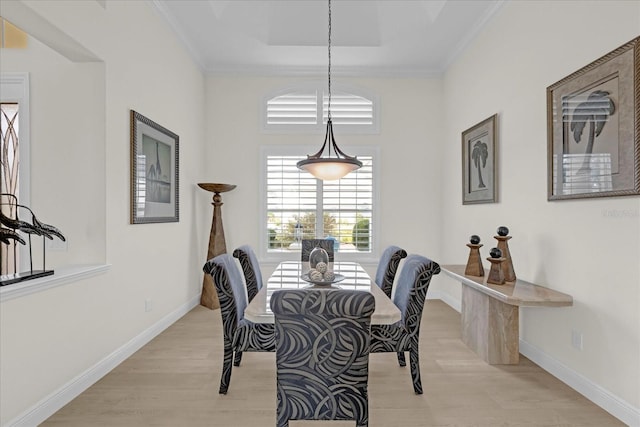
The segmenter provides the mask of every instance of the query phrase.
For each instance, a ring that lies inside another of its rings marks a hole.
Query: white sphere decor
[[[323,274],[327,272],[328,268],[326,263],[324,262],[318,262],[316,265],[315,269],[321,273]]]
[[[312,281],[316,282],[323,281],[323,274],[319,271],[315,269],[313,269],[309,271],[309,279]]]

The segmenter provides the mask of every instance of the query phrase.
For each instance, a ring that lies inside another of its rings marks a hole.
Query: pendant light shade
[[[360,168],[363,164],[358,161],[336,158],[322,158],[318,159],[309,159],[298,162],[298,168],[308,172],[317,178],[323,180],[338,180],[345,176],[349,173]]]
[[[362,162],[355,157],[345,154],[336,144],[333,132],[331,113],[331,0],[328,0],[328,108],[327,110],[328,116],[326,133],[324,143],[318,152],[312,155],[308,155],[306,159],[298,162],[297,167],[302,170],[307,171],[315,177],[322,180],[336,180],[340,179],[349,173],[362,167]],[[327,157],[322,157],[326,148],[327,150]]]
[[[335,142],[331,118],[327,123],[327,128],[324,143],[318,152],[312,155],[308,155],[306,159],[298,162],[297,167],[310,173],[317,178],[323,180],[338,180],[353,171],[358,169],[362,166],[362,162],[355,157],[349,156],[342,152]],[[328,157],[322,157],[329,141],[328,152]],[[335,157],[330,156],[333,150]]]

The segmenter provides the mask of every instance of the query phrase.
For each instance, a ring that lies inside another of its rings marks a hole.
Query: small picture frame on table
[[[497,150],[496,131],[497,113],[490,117],[462,132],[462,205],[470,204],[491,203],[497,202]]]
[[[179,222],[179,136],[139,113],[131,109],[130,113],[131,149],[131,205],[130,224]]]

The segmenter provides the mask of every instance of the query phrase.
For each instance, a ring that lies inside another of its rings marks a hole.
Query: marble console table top
[[[441,270],[451,277],[461,282],[466,285],[507,304],[517,306],[545,306],[550,307],[573,306],[573,296],[564,293],[518,279],[514,282],[508,282],[503,285],[486,284],[487,275],[484,277],[469,276],[464,274],[465,269],[465,265],[441,265]]]

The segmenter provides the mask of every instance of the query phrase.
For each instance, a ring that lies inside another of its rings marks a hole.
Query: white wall
[[[575,300],[572,308],[525,308],[521,310],[521,339],[634,408],[637,415],[640,405],[640,200],[637,196],[547,202],[547,180],[546,87],[556,82],[640,34],[640,3],[628,1],[591,2],[555,1],[516,1],[506,3],[484,31],[446,73],[444,87],[446,128],[442,154],[443,172],[441,181],[442,231],[441,262],[446,263],[465,263],[468,255],[468,236],[478,234],[483,240],[482,256],[486,256],[495,243],[494,237],[497,226],[506,224],[511,230],[510,248],[516,273],[519,278],[571,294]],[[460,185],[461,131],[498,112],[499,203],[461,206]],[[454,299],[460,299],[460,285],[445,277],[438,277],[438,288]],[[583,333],[584,347],[582,352],[571,347],[572,330]]]
[[[380,248],[393,244],[401,245],[409,252],[434,257],[439,250],[438,234],[441,209],[436,202],[439,193],[440,153],[442,142],[442,101],[440,79],[353,79],[332,75],[332,82],[361,88],[380,97],[381,113],[380,134],[371,135],[335,134],[338,146],[371,146],[380,148]],[[260,100],[273,90],[306,81],[300,78],[271,78],[210,76],[207,80],[207,109],[209,177],[213,182],[236,184],[236,189],[223,195],[223,214],[226,243],[229,250],[242,244],[249,244],[257,248],[259,243],[259,219],[256,214],[260,209],[260,147],[266,145],[282,145],[309,146],[309,153],[316,151],[322,144],[324,133],[315,135],[261,133]]]
[[[381,147],[381,246],[394,243],[443,263],[464,263],[469,250],[465,245],[470,234],[480,234],[488,247],[498,224],[510,226],[513,237],[510,243],[516,271],[521,278],[572,294],[576,304],[571,308],[522,310],[522,339],[634,406],[640,407],[639,374],[640,292],[640,201],[638,197],[546,202],[546,87],[639,34],[640,4],[636,2],[531,2],[529,2],[509,2],[441,80],[432,79],[337,79],[369,89],[381,97],[382,118],[380,135],[337,135],[339,145],[371,145]],[[197,182],[228,182],[239,186],[224,196],[223,210],[227,247],[258,243],[259,147],[267,144],[320,146],[322,136],[260,134],[259,103],[264,93],[299,80],[291,78],[209,77],[205,80],[163,22],[146,2],[94,2],[30,0],[23,2],[94,53],[103,63],[82,65],[90,70],[82,79],[87,82],[102,75],[105,103],[103,111],[96,105],[87,116],[88,123],[99,123],[98,115],[104,114],[103,169],[97,156],[97,169],[82,171],[89,183],[105,183],[94,198],[82,201],[103,203],[104,237],[88,238],[80,225],[64,223],[77,236],[70,240],[70,255],[78,239],[86,239],[91,256],[113,265],[107,274],[2,303],[0,314],[0,425],[14,419],[198,295],[211,218],[211,195],[196,187]],[[180,223],[129,225],[129,112],[132,108],[180,135]],[[460,131],[498,112],[500,200],[499,204],[461,206]],[[36,176],[43,189],[33,189],[33,203],[55,224],[58,214],[46,186],[55,184]],[[432,281],[433,290],[459,301],[459,285],[441,274]],[[569,346],[572,328],[584,332],[584,350],[580,353]],[[67,148],[50,153],[52,162],[69,162]],[[34,119],[32,134],[43,136],[45,122]],[[79,196],[61,186],[61,200],[72,200]],[[47,132],[64,136],[65,122],[59,128],[47,126]],[[154,311],[144,313],[144,299],[153,299]],[[603,214],[609,211],[630,213],[617,218]],[[3,56],[2,67],[16,68]],[[35,59],[34,70],[44,66]]]
[[[95,1],[24,1],[35,17],[43,18],[95,54],[103,62],[76,64],[36,46],[36,56],[18,61],[3,52],[2,71],[30,71],[34,77],[31,92],[33,111],[31,128],[33,155],[32,205],[42,212],[42,217],[66,231],[69,238],[69,253],[52,255],[58,265],[68,262],[100,262],[112,265],[108,273],[19,298],[3,301],[0,311],[0,370],[1,386],[0,425],[17,418],[91,368],[168,316],[198,298],[211,215],[208,202],[194,184],[204,175],[204,77],[163,21],[147,2],[106,2],[105,8]],[[129,225],[130,109],[133,109],[180,135],[180,223]],[[152,299],[153,311],[145,312],[145,299]],[[85,165],[75,163],[84,157],[91,161]],[[43,69],[50,71],[44,77],[40,74]],[[3,1],[3,12],[10,8]],[[100,103],[90,103],[95,96]]]

